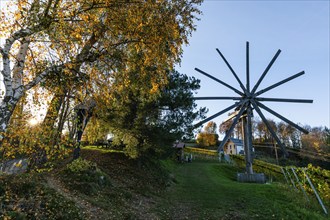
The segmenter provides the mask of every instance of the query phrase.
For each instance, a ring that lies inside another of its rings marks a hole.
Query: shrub
[[[78,207],[76,207],[74,202],[67,199],[60,195],[54,190],[47,187],[45,181],[41,175],[35,173],[25,174],[2,176],[0,178],[0,219],[52,219],[83,219],[83,218]]]
[[[81,158],[77,158],[79,159],[73,161],[69,164],[67,166],[63,173],[66,180],[70,180],[67,186],[73,190],[76,190],[85,194],[89,195],[97,193],[101,188],[110,185],[109,176],[99,169],[96,164],[90,161]]]

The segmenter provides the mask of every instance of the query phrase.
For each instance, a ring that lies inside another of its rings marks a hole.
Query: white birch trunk
[[[51,72],[61,72],[65,68],[65,64],[51,66],[36,74],[36,76],[29,82],[23,85],[23,71],[25,66],[25,62],[30,42],[29,37],[47,28],[52,22],[48,22],[44,23],[42,22],[30,28],[21,29],[14,33],[8,38],[7,38],[2,48],[0,45],[0,52],[2,60],[2,67],[1,74],[3,77],[4,85],[4,89],[0,88],[0,93],[3,98],[0,101],[0,135],[6,132],[10,118],[17,104],[25,93],[27,91],[39,83]],[[92,35],[79,54],[77,54],[75,61],[77,62],[76,69],[79,72],[80,67],[85,60],[91,62],[99,57],[97,56],[90,56],[90,51],[93,45],[96,43],[97,39],[94,34]],[[15,58],[16,62],[11,71],[11,65],[10,54],[13,54],[12,47],[15,41],[21,41],[21,45]],[[2,140],[2,136],[0,136],[0,141]]]
[[[14,33],[12,36],[6,39],[4,47],[0,47],[0,52],[2,56],[2,61],[3,67],[1,73],[3,77],[4,83],[4,89],[1,90],[1,94],[4,95],[2,100],[0,102],[0,142],[3,137],[3,133],[6,132],[8,125],[10,119],[17,104],[20,100],[27,89],[29,89],[41,81],[45,73],[41,73],[25,86],[23,84],[23,71],[25,66],[25,62],[30,42],[28,37],[23,37],[27,32],[23,30],[24,31]],[[15,58],[16,62],[11,71],[11,64],[10,55],[13,43],[20,38],[21,40],[21,45],[19,49]]]

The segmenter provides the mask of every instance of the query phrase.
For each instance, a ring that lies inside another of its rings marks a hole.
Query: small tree
[[[109,103],[106,105],[101,105],[104,109],[98,108],[96,115],[100,116],[108,124],[110,132],[114,135],[113,143],[117,145],[124,145],[125,152],[132,158],[137,158],[149,152],[158,154],[166,151],[166,146],[170,146],[176,140],[184,136],[189,136],[193,128],[192,122],[202,118],[205,112],[205,108],[197,109],[193,99],[193,92],[200,88],[199,81],[193,77],[189,77],[176,71],[170,71],[167,80],[168,84],[156,90],[157,85],[150,80],[150,75],[142,75],[139,70],[140,66],[133,66],[130,70],[121,72],[112,83],[112,89],[109,93],[110,100],[98,97],[99,102]],[[149,71],[153,71],[152,66]]]
[[[216,134],[216,130],[217,126],[215,122],[211,121],[207,123],[207,124],[204,128],[203,132],[202,132],[197,135],[197,139],[196,141],[200,146],[205,147],[214,146],[218,144],[218,134]]]
[[[329,147],[330,149],[329,142],[329,133],[329,129],[326,127],[315,127],[305,126],[305,129],[309,131],[309,134],[303,134],[301,138],[302,145],[302,149],[313,151],[319,153],[329,153]]]

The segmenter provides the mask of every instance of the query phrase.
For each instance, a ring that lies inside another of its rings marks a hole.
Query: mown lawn
[[[302,194],[296,192],[278,183],[261,184],[239,183],[236,180],[236,173],[239,171],[232,166],[212,161],[199,160],[192,163],[180,164],[167,164],[168,168],[172,171],[173,182],[166,192],[163,193],[162,197],[159,201],[159,205],[156,210],[163,219],[291,219],[327,219],[323,213],[321,208],[314,200],[310,203],[306,202]]]
[[[306,202],[303,195],[279,183],[263,184],[257,184],[237,183],[236,178],[237,168],[216,161],[204,160],[195,160],[191,163],[179,164],[171,160],[160,161],[137,161],[128,158],[121,152],[90,147],[82,150],[81,157],[93,163],[80,160],[70,163],[69,159],[50,172],[40,173],[30,173],[13,176],[0,176],[0,219],[120,219],[148,220],[185,219],[200,220],[209,219],[213,220],[226,219],[234,220],[239,219],[307,219],[316,220],[329,219],[323,213],[321,208],[314,199],[311,203]]]

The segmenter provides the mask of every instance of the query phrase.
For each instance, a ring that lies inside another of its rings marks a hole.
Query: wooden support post
[[[298,190],[295,185],[294,180],[292,179],[290,174],[287,168],[286,169],[287,173],[290,180],[295,190]]]
[[[249,174],[253,174],[252,161],[251,153],[252,149],[252,135],[251,116],[252,112],[250,106],[248,106],[247,109],[247,113],[246,115],[242,117],[243,131],[243,139],[245,155],[246,169],[246,173]]]
[[[308,202],[309,200],[309,199],[304,188],[303,187],[299,179],[299,178],[296,173],[294,168],[292,166],[291,169],[299,185],[301,189],[304,194],[305,197]]]
[[[278,156],[276,144],[273,138],[273,144],[275,152],[276,159],[277,165],[279,165]]]
[[[309,177],[303,168],[303,172],[307,179],[307,180],[311,187],[314,192],[315,195],[318,200],[318,201],[320,204],[323,210],[326,215],[328,214],[327,210],[318,194],[317,191],[311,181]]]
[[[288,185],[289,183],[288,179],[285,173],[285,171],[281,166],[281,170],[284,176],[287,183]]]

